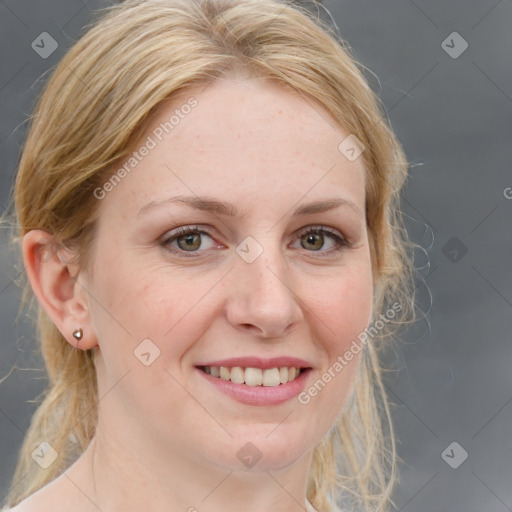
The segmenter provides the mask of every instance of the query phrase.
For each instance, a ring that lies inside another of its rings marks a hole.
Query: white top
[[[319,512],[311,504],[307,498],[306,499],[306,512]],[[331,503],[331,512],[345,512],[336,506]]]
[[[306,498],[305,506],[306,504],[306,511],[309,512],[318,512]],[[337,506],[333,506],[331,503],[331,512],[343,512]]]
[[[306,511],[309,512],[318,512],[313,507],[309,501],[309,500],[306,499],[306,503],[305,501],[306,507]]]

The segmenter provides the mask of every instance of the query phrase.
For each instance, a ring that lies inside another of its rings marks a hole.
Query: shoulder
[[[330,512],[349,512],[347,509],[339,507],[335,502],[334,504],[331,500],[330,507]]]
[[[7,508],[7,507],[0,509],[0,512],[40,512],[45,509],[46,505],[47,505],[46,501],[40,499],[35,495],[31,495],[16,505],[12,508]]]
[[[0,509],[0,512],[36,512],[36,509],[30,506],[25,502],[28,500],[24,500],[17,505],[12,508],[4,508]]]
[[[345,510],[343,510],[336,505],[331,502],[330,505],[329,512],[348,512]],[[306,501],[306,512],[317,512],[316,510],[307,499]]]
[[[91,512],[91,503],[86,503],[83,496],[79,496],[76,488],[69,479],[62,475],[54,480],[21,501],[12,508],[1,508],[0,512],[43,512],[50,510],[53,512],[66,512],[70,510],[77,512]]]

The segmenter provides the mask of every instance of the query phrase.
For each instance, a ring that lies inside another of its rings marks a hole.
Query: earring
[[[78,341],[80,341],[81,340],[83,336],[83,332],[82,328],[77,328],[73,333],[73,337]]]

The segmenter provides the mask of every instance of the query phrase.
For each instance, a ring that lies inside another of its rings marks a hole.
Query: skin
[[[373,287],[365,214],[364,165],[361,157],[351,163],[337,149],[347,135],[320,105],[272,82],[222,79],[207,87],[191,88],[160,110],[142,141],[192,95],[199,103],[100,203],[100,216],[89,268],[80,271],[70,263],[72,254],[62,252],[43,259],[40,249],[51,241],[51,235],[35,229],[24,237],[23,248],[27,272],[38,299],[71,345],[77,345],[71,334],[80,325],[85,332],[78,348],[94,348],[99,387],[99,421],[96,435],[85,453],[64,474],[26,500],[16,510],[35,510],[53,503],[52,510],[142,510],[150,499],[152,511],[206,510],[215,512],[280,510],[286,512],[304,511],[307,479],[313,449],[333,425],[352,392],[360,361],[360,353],[305,406],[295,398],[282,404],[263,407],[242,404],[222,394],[195,370],[198,362],[240,356],[296,356],[312,363],[306,389],[322,376],[370,322]],[[207,196],[236,205],[244,215],[228,216],[167,201],[138,213],[148,203],[176,196]],[[161,239],[180,226],[211,227],[211,237],[204,234],[197,252],[170,253],[169,246],[180,252],[177,240],[162,247]],[[336,241],[327,233],[315,239],[322,249],[315,251],[302,234],[309,226],[330,227],[352,244],[336,252]],[[328,198],[342,198],[353,203],[322,212],[294,216],[296,207]],[[132,354],[143,339],[150,339],[161,352],[150,366],[145,366]],[[241,258],[235,248],[250,235],[264,251],[252,264]],[[255,466],[246,469],[236,454],[247,442],[252,442],[263,456]]]

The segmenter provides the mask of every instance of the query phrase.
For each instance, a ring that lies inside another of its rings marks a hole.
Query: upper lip
[[[309,362],[299,358],[283,356],[266,359],[254,356],[249,357],[242,357],[219,360],[209,361],[196,365],[199,367],[205,366],[216,367],[234,367],[267,369],[279,367],[311,368],[313,366]]]

